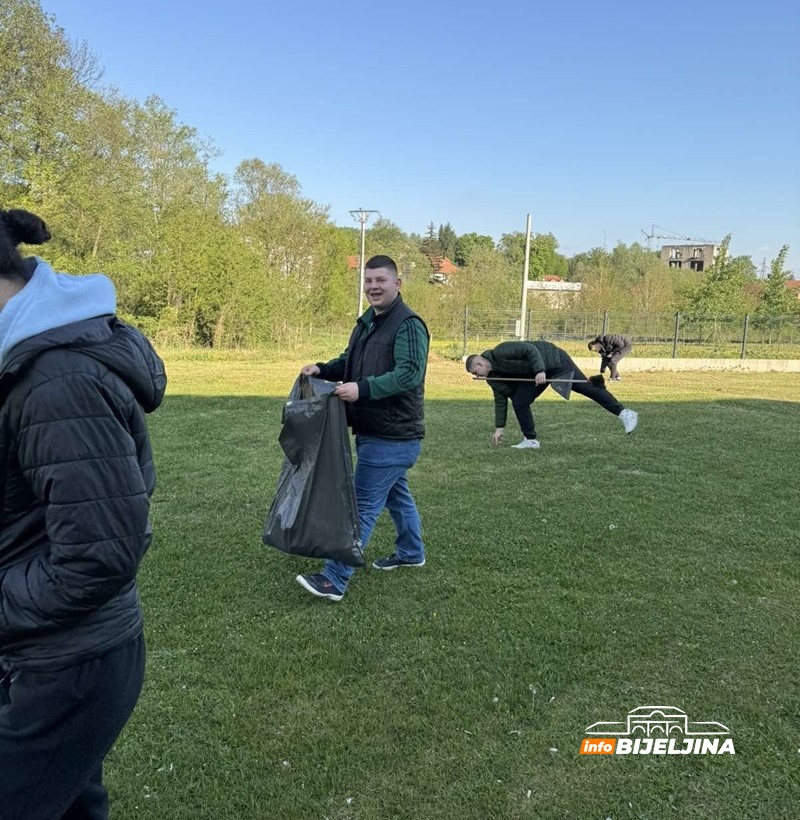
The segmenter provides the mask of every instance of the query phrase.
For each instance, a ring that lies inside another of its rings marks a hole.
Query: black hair
[[[466,358],[465,363],[465,367],[468,372],[472,372],[470,370],[471,365],[478,356],[478,354],[471,354]]]
[[[376,255],[367,260],[365,265],[365,269],[374,270],[380,268],[386,268],[393,272],[396,278],[398,275],[398,269],[396,263],[391,257],[384,255]]]
[[[52,237],[44,221],[36,215],[28,211],[16,209],[6,210],[0,209],[0,276],[10,278],[27,278],[27,268],[23,258],[17,249],[18,245],[22,243],[38,245],[46,242]]]

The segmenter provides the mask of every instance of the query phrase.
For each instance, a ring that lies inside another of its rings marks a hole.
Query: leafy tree
[[[137,201],[139,212],[137,223],[137,255],[139,271],[126,290],[134,314],[158,317],[160,329],[169,334],[172,341],[211,343],[220,303],[220,277],[230,269],[221,257],[222,249],[231,250],[225,214],[227,195],[225,179],[209,174],[208,165],[214,154],[214,148],[199,137],[194,129],[179,122],[175,114],[158,97],[152,96],[142,105],[132,105],[129,125],[134,144],[133,155],[138,171]]]
[[[671,310],[675,299],[676,287],[676,278],[673,271],[665,268],[658,255],[638,243],[634,243],[629,246],[619,242],[609,254],[609,264],[614,273],[616,286],[624,292],[624,299],[619,295],[615,296],[613,302],[615,307],[622,304],[639,313],[653,314]]]
[[[572,270],[573,278],[582,282],[581,303],[584,311],[599,312],[606,310],[627,310],[629,306],[629,295],[623,286],[620,277],[612,266],[610,254],[602,248],[595,248],[585,254],[581,254],[579,259],[573,261]]]
[[[303,197],[298,180],[275,163],[267,164],[258,158],[241,162],[234,175],[234,198],[236,222],[244,241],[253,247],[259,257],[261,286],[258,291],[266,306],[274,338],[285,341],[297,333],[296,329],[329,312],[325,300],[325,289],[319,286],[326,274],[325,267],[331,260],[329,254],[331,234],[326,210],[309,199]],[[346,265],[346,257],[335,262],[340,265]]]
[[[731,234],[724,238],[715,262],[709,267],[700,285],[692,295],[690,301],[691,310],[696,316],[719,317],[743,315],[748,309],[746,286],[750,283],[756,281],[756,269],[750,257],[745,256],[729,257],[729,249]]]
[[[529,279],[541,279],[546,275],[556,275],[566,278],[569,274],[569,268],[567,260],[557,252],[558,242],[553,234],[536,233],[531,236],[529,263]],[[524,267],[526,236],[524,232],[515,232],[508,234],[504,234],[498,244],[498,249],[505,258],[508,265],[522,273]]]
[[[675,303],[676,293],[676,283],[674,277],[669,275],[669,270],[664,270],[663,266],[657,259],[657,265],[644,271],[640,277],[630,288],[630,306],[636,313],[655,314],[671,311]]]
[[[404,233],[397,225],[385,218],[380,218],[375,222],[373,227],[366,232],[366,249],[367,257],[377,254],[385,254],[394,259],[406,285],[416,279],[418,274],[420,279],[427,283],[429,272],[429,263],[425,256],[420,249],[420,241],[418,237]]]
[[[354,254],[353,246],[354,236],[350,229],[343,229],[328,223],[322,230],[322,255],[319,261],[319,269],[325,273],[320,278],[320,286],[322,290],[322,300],[325,307],[324,312],[316,318],[317,324],[324,324],[329,321],[335,324],[341,324],[343,330],[349,330],[356,315],[360,285],[358,271],[354,271],[347,266],[347,257]],[[355,238],[356,248],[360,247],[360,232],[355,230]]]
[[[557,252],[558,242],[554,235],[550,233],[545,234],[537,233],[531,239],[529,274],[529,279],[541,279],[548,274],[567,278],[569,271],[567,259]]]
[[[458,296],[458,307],[482,310],[509,310],[517,307],[520,299],[521,279],[518,272],[513,269],[499,253],[492,249],[476,245],[470,257],[469,263],[462,268],[455,278],[455,290]]]
[[[517,231],[507,234],[503,234],[498,243],[497,248],[504,258],[509,267],[517,270],[521,273],[523,269],[525,254],[525,233]]]
[[[569,278],[574,281],[584,281],[589,274],[596,268],[604,266],[610,268],[610,255],[604,248],[596,247],[587,251],[574,255],[568,262]]]
[[[384,254],[389,256],[399,263],[401,258],[408,253],[412,244],[407,236],[396,224],[380,216],[366,232],[365,241],[366,254],[367,258],[377,254]]]
[[[379,217],[366,232],[365,243],[368,257],[380,253],[394,257],[404,250],[409,238],[395,223],[384,217]]]
[[[475,232],[461,235],[457,240],[454,255],[452,258],[456,265],[462,267],[467,266],[470,262],[473,254],[478,248],[492,252],[495,250],[495,243],[491,236],[483,235],[479,235]]]
[[[59,150],[68,143],[77,108],[76,95],[82,90],[70,64],[71,56],[70,45],[63,33],[44,13],[36,0],[5,0],[0,6],[0,179],[4,185],[31,194],[32,176],[38,177],[40,188],[32,196],[45,197],[53,190],[45,183],[54,181],[54,176],[48,173],[50,164],[58,159]]]
[[[30,208],[55,225],[59,216],[68,206],[69,183],[65,178],[82,155],[76,148],[77,133],[91,116],[99,98],[84,83],[95,80],[100,72],[86,44],[72,44],[50,16],[44,15],[38,0],[8,0],[0,5],[0,189],[6,206]]]
[[[790,280],[790,273],[784,270],[785,261],[789,250],[789,245],[784,245],[770,265],[770,271],[760,295],[760,299],[757,309],[759,315],[767,317],[779,317],[797,315],[800,311],[800,301],[786,286],[786,282]]]
[[[658,271],[663,273],[664,269],[658,254],[642,246],[638,243],[634,243],[629,246],[620,242],[612,250],[609,257],[609,262],[621,282],[631,286],[651,273]]]
[[[142,177],[134,156],[136,148],[130,125],[131,105],[124,100],[110,95],[105,98],[93,94],[85,105],[82,116],[75,125],[67,157],[59,172],[59,197],[50,198],[47,204],[49,218],[63,253],[73,261],[69,268],[75,272],[86,272],[100,268],[110,272],[112,268],[125,271],[127,262],[134,260],[141,249],[139,243],[146,211],[141,189]]]

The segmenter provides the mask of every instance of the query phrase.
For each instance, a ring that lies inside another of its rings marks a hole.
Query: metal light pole
[[[363,292],[365,272],[365,232],[366,224],[371,215],[379,212],[375,210],[366,210],[361,208],[356,210],[350,210],[351,215],[360,221],[361,231],[360,238],[361,242],[360,247],[359,265],[360,273],[359,283],[358,310],[357,316],[361,316],[363,309]]]
[[[521,302],[521,313],[518,338],[522,340],[526,339],[526,314],[529,266],[531,231],[531,214],[527,214],[525,253],[523,271],[522,293]]]

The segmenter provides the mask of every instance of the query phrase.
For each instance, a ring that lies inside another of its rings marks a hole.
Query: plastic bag
[[[279,476],[276,494],[268,513],[262,537],[264,543],[289,554],[335,560],[354,567],[364,566],[353,478],[352,458],[344,406],[332,393],[336,385],[325,380],[299,376],[283,409],[283,427],[278,439],[286,457]]]

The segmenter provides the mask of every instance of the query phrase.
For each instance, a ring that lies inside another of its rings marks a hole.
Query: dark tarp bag
[[[333,394],[336,384],[325,380],[299,376],[283,409],[282,427],[279,442],[286,456],[279,476],[276,494],[268,513],[262,537],[264,543],[290,554],[334,560],[356,568],[364,566],[353,478],[352,459],[344,406]]]

